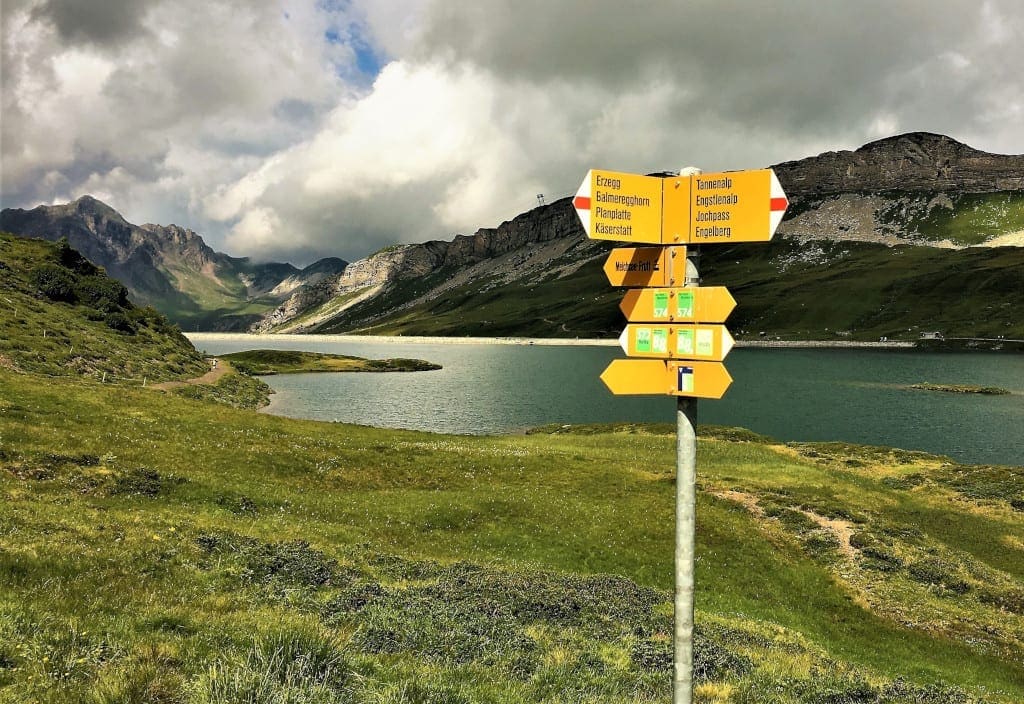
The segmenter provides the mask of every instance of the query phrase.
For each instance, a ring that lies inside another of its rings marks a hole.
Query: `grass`
[[[274,392],[265,382],[242,373],[228,373],[212,384],[190,384],[171,389],[172,393],[181,397],[212,402],[237,408],[256,410],[269,404],[269,395]]]
[[[153,309],[136,307],[117,298],[117,284],[80,258],[73,250],[62,251],[58,246],[41,240],[23,239],[0,233],[0,351],[0,367],[54,377],[80,377],[84,375],[106,383],[142,385],[147,382],[171,380],[197,376],[206,370],[206,363],[179,330]],[[39,271],[54,272],[69,285],[67,289],[51,288],[49,292],[62,300],[54,300],[40,291],[35,273]],[[87,299],[96,290],[101,296]]]
[[[38,384],[34,376],[2,371],[0,386],[0,701],[334,702],[465,701],[670,701],[670,671],[674,437],[669,426],[556,427],[517,437],[458,437],[281,419],[146,390],[70,381],[59,389]],[[782,444],[734,429],[701,429],[698,508],[697,672],[702,701],[761,702],[790,701],[1011,702],[1024,697],[1024,616],[1021,612],[1024,519],[1011,503],[1022,489],[1015,469],[961,467],[923,453],[832,444]],[[852,525],[857,546],[848,557],[816,522],[823,517]]]
[[[435,702],[669,702],[671,694],[675,437],[670,425],[546,426],[524,436],[451,436],[287,419],[252,413],[266,387],[251,377],[229,372],[214,384],[184,386],[169,393],[96,378],[97,369],[67,366],[62,348],[12,327],[12,355],[0,368],[0,702],[218,703]],[[907,704],[1009,703],[1024,699],[1024,468],[959,465],[926,453],[834,443],[780,443],[739,428],[701,427],[699,444],[695,672],[697,702],[901,702]],[[150,315],[131,333],[90,318],[94,308],[38,295],[21,272],[70,263],[49,244],[0,240],[4,291],[32,324],[89,344],[97,364],[126,364],[155,375],[183,375],[168,359],[182,335]],[[82,296],[114,288],[47,268],[46,290]],[[281,364],[322,363],[299,355],[275,360]],[[260,351],[249,362],[275,362]],[[135,309],[117,304],[129,322]]]
[[[1005,389],[998,387],[954,384],[940,384],[928,382],[922,382],[909,386],[913,389],[956,393],[966,393],[988,395],[1005,395],[1011,393]]]
[[[929,211],[919,212],[908,222],[908,229],[932,240],[948,239],[958,244],[975,245],[1002,234],[1024,231],[1024,193],[1018,191],[989,193],[962,193],[951,196],[952,207],[934,207]]]
[[[255,375],[270,375],[282,373],[350,372],[401,372],[438,370],[441,366],[421,360],[400,358],[384,359],[368,359],[351,356],[308,352],[261,349],[220,355],[222,359],[229,361],[235,368],[246,374]]]

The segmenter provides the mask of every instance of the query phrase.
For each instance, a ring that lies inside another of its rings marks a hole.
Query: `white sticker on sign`
[[[712,329],[702,328],[696,331],[696,354],[699,356],[713,356],[714,352],[714,332]]]

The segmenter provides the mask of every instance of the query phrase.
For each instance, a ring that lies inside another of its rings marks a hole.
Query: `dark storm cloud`
[[[1009,2],[907,0],[900,2],[869,0],[854,3],[792,0],[782,3],[754,3],[737,0],[695,0],[667,3],[623,3],[618,0],[559,2],[484,0],[472,3],[433,3],[425,14],[426,26],[415,50],[422,56],[440,56],[485,67],[499,76],[531,82],[568,81],[578,90],[624,90],[650,79],[651,74],[668,75],[679,90],[685,117],[713,119],[822,136],[862,125],[879,106],[906,111],[907,116],[935,117],[933,110],[942,108],[950,125],[961,119],[976,120],[983,104],[1004,80],[1020,85],[1019,75],[1009,67],[1024,65],[1024,52],[1015,41],[992,51],[985,13],[1019,24],[1020,8]],[[943,65],[940,59],[947,52],[996,63],[967,83],[959,81],[954,65]],[[952,96],[948,91],[951,84],[961,88]]]
[[[35,20],[51,22],[65,43],[88,43],[98,46],[116,45],[145,31],[141,21],[154,2],[148,0],[47,0],[33,10]]]

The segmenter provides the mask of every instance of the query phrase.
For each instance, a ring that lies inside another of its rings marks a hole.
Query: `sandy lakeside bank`
[[[483,337],[430,337],[396,336],[264,334],[191,332],[184,335],[193,342],[232,341],[249,341],[258,346],[260,342],[297,341],[374,344],[429,344],[476,345],[483,344],[557,346],[591,346],[616,347],[620,344],[614,339]],[[879,342],[837,341],[783,341],[749,340],[735,342],[736,348],[824,348],[847,349],[914,349],[914,343],[894,341]]]

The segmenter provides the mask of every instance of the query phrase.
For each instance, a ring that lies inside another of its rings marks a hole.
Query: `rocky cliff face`
[[[801,198],[832,194],[895,191],[952,191],[972,193],[1024,190],[1024,155],[996,155],[977,150],[946,136],[929,133],[910,133],[872,142],[854,151],[827,152],[817,156],[779,164],[773,167],[787,194],[798,203]]]
[[[585,240],[584,233],[568,197],[524,213],[493,228],[482,228],[472,235],[457,235],[452,241],[431,241],[421,244],[392,246],[362,260],[349,264],[343,273],[316,286],[299,291],[253,326],[253,332],[267,332],[277,329],[304,312],[323,305],[335,297],[349,295],[359,291],[370,293],[392,283],[422,278],[443,269],[454,272],[499,258],[532,245],[547,243],[569,238],[574,242]],[[306,326],[314,326],[349,307],[365,300],[365,296],[350,298],[345,306],[335,306],[302,322]],[[480,275],[487,275],[486,267],[481,267]]]

